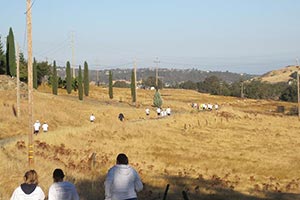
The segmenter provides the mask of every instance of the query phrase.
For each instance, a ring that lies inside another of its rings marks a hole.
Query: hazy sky
[[[289,65],[296,63],[296,58],[300,58],[300,0],[161,0],[41,0],[32,0],[33,53],[37,60],[56,60],[59,65],[65,65],[67,60],[72,60],[71,36],[74,32],[75,62],[77,66],[87,60],[91,69],[120,68],[131,67],[135,58],[139,68],[155,66],[154,60],[157,56],[160,61],[159,67],[178,68],[198,68],[204,70],[241,72],[260,74]],[[16,40],[26,55],[27,48],[26,41],[26,0],[0,0],[1,9],[0,16],[0,31],[2,43],[8,34],[9,26],[13,28]]]

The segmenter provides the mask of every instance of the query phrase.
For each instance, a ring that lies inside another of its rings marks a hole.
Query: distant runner
[[[42,126],[43,132],[48,132],[48,125],[45,121]]]
[[[36,134],[36,136],[39,132],[41,124],[40,124],[39,120],[36,120],[36,121],[33,126],[34,128],[34,134]]]

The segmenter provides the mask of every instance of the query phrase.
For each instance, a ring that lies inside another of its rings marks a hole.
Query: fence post
[[[182,193],[184,200],[189,200],[187,193],[184,191],[182,191]]]
[[[164,195],[163,200],[166,200],[167,199],[167,195],[169,188],[169,184],[167,184]]]

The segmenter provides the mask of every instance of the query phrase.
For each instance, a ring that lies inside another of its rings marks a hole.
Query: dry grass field
[[[58,96],[51,95],[49,87],[43,86],[34,92],[34,120],[46,121],[49,125],[49,132],[34,136],[34,167],[39,175],[40,185],[46,194],[52,182],[52,173],[55,168],[61,168],[65,171],[67,180],[74,182],[82,200],[96,200],[104,199],[103,183],[107,171],[114,163],[118,153],[123,152],[128,155],[130,164],[138,170],[145,185],[144,189],[139,195],[139,200],[155,200],[162,199],[166,185],[170,184],[167,200],[183,200],[182,191],[186,191],[190,199],[195,200],[255,200],[272,199],[295,200],[300,199],[300,122],[297,117],[276,113],[277,106],[282,105],[288,110],[294,104],[271,101],[262,101],[207,95],[194,91],[167,89],[161,90],[165,108],[169,105],[172,109],[172,116],[157,119],[152,103],[154,91],[146,90],[138,90],[138,106],[133,106],[130,101],[130,89],[114,89],[114,99],[109,101],[107,88],[91,86],[90,95],[80,102],[75,93],[68,95],[60,89]],[[15,104],[15,91],[0,91],[0,142],[1,146],[0,157],[1,161],[0,170],[0,200],[7,200],[17,186],[21,183],[25,171],[29,169],[27,156],[28,130],[28,112],[26,96],[21,99],[21,118],[16,118],[13,111]],[[203,103],[218,103],[221,108],[217,111],[199,111],[190,107],[192,102]],[[126,120],[121,123],[117,117],[120,112],[124,113]],[[96,117],[95,123],[89,123],[89,117],[92,112]],[[144,111],[147,106],[152,109],[148,118]],[[93,153],[97,155],[94,163],[90,158]]]

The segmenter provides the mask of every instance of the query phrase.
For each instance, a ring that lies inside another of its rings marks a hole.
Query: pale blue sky
[[[91,69],[100,69],[118,67],[132,67],[132,63],[135,58],[139,68],[156,66],[153,62],[157,56],[160,60],[159,67],[190,68],[194,67],[204,70],[241,72],[260,74],[289,65],[296,63],[296,58],[300,58],[300,0],[158,0],[50,0],[32,0],[33,45],[34,56],[39,60],[57,60],[58,65],[64,65],[67,60],[72,60],[71,39],[71,33],[74,32],[75,38],[75,59],[76,65],[83,64],[84,60],[88,61]],[[26,54],[26,42],[25,38],[26,18],[25,14],[26,6],[26,0],[0,0],[1,9],[0,16],[0,32],[3,42],[8,33],[8,29],[12,26],[17,41]]]

